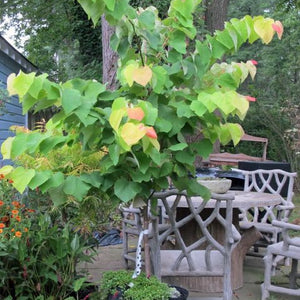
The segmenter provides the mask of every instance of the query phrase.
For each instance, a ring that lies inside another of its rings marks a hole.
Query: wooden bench
[[[241,141],[257,142],[263,143],[263,153],[261,157],[257,157],[248,155],[242,153],[234,154],[226,152],[222,153],[214,153],[210,155],[208,160],[203,163],[210,165],[208,166],[221,165],[233,165],[233,166],[237,165],[239,161],[267,161],[266,157],[267,153],[268,139],[266,138],[254,136],[246,134],[245,133],[241,139]]]

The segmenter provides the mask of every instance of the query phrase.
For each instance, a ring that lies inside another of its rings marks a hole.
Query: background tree
[[[0,11],[0,19],[1,21],[0,32],[6,31],[12,25],[16,30],[15,40],[17,45],[23,40],[24,36],[29,37],[24,44],[24,54],[43,71],[49,73],[53,79],[59,81],[78,76],[85,78],[95,78],[100,79],[102,70],[101,65],[102,57],[101,38],[101,31],[98,25],[95,29],[90,21],[86,21],[86,17],[81,7],[77,1],[61,0],[38,1],[34,0],[27,0],[23,1],[15,0],[5,0],[1,2]]]
[[[229,17],[239,17],[246,14],[253,15],[264,15],[268,17],[278,18],[283,21],[285,31],[282,40],[282,44],[275,41],[272,47],[263,47],[259,44],[245,45],[233,59],[253,59],[257,61],[259,71],[254,84],[251,80],[247,80],[241,87],[241,91],[245,93],[250,93],[257,97],[257,101],[251,107],[243,124],[244,129],[251,134],[268,137],[269,141],[268,154],[268,159],[279,161],[290,161],[293,171],[300,171],[300,161],[299,144],[300,138],[299,101],[298,96],[300,92],[299,78],[300,72],[300,66],[299,43],[300,39],[299,6],[297,7],[296,2],[290,1],[286,2],[276,0],[262,1],[257,0],[255,1],[232,1],[229,6]],[[239,147],[229,151],[245,151],[249,152],[249,147],[246,151],[241,144]],[[252,155],[257,155],[257,148],[252,147],[250,150]]]
[[[253,16],[262,14],[283,20],[285,28],[284,43],[276,43],[270,47],[263,47],[259,44],[245,45],[241,50],[238,57],[233,58],[246,60],[253,58],[259,62],[258,68],[264,67],[254,85],[250,80],[245,83],[242,88],[245,92],[256,95],[259,101],[253,106],[245,121],[245,130],[250,133],[268,137],[270,141],[268,155],[269,159],[291,162],[294,170],[299,170],[299,155],[296,150],[299,139],[299,121],[296,116],[297,96],[299,92],[299,24],[297,20],[299,15],[299,4],[296,0],[240,1],[232,1],[206,0],[195,12],[196,27],[201,29],[197,39],[202,40],[205,36],[204,26],[209,31],[222,28],[228,4],[228,20],[232,17],[241,17],[248,14]],[[110,57],[107,53],[109,37],[104,37],[101,42],[101,25],[94,27],[91,22],[86,22],[85,16],[77,1],[61,0],[50,0],[46,2],[37,0],[4,0],[0,8],[0,19],[8,15],[10,21],[17,29],[16,40],[20,39],[20,35],[29,34],[29,39],[25,45],[25,54],[44,71],[48,72],[55,79],[60,81],[79,76],[83,78],[95,78],[101,81],[102,73],[102,47],[104,47],[103,58]],[[132,7],[146,7],[154,4],[159,10],[161,19],[166,15],[170,0],[130,0]],[[113,81],[105,78],[106,74],[116,74],[112,67],[116,62],[106,62],[104,69],[104,82]],[[240,149],[230,149],[230,151],[239,151]],[[285,151],[281,150],[283,144]],[[288,45],[288,50],[283,45]],[[193,45],[189,46],[193,51]],[[5,26],[1,25],[3,31]],[[254,155],[256,150],[252,150]]]
[[[216,30],[220,30],[224,29],[224,22],[225,22],[227,18],[227,14],[228,6],[230,1],[228,0],[207,0],[202,3],[205,5],[205,23],[208,31],[212,33]]]

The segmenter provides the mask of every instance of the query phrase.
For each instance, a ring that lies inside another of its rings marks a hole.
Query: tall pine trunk
[[[205,14],[205,23],[208,31],[212,33],[216,30],[223,30],[224,28],[224,22],[226,21],[229,2],[231,0],[206,0],[203,2],[206,7]]]
[[[103,15],[102,18],[101,22],[102,28],[102,62],[103,66],[102,77],[102,81],[103,83],[107,83],[107,88],[111,90],[112,90],[116,89],[117,85],[116,77],[117,67],[117,62],[118,58],[117,53],[113,51],[110,47],[110,39],[114,32],[114,28],[110,26]]]
[[[206,7],[205,14],[205,22],[207,30],[212,34],[217,30],[223,30],[224,28],[224,22],[226,21],[227,17],[228,8],[229,2],[231,0],[206,0],[203,2]],[[219,140],[215,142],[213,149],[213,153],[219,153],[220,151],[220,144]],[[218,113],[217,111],[217,115],[221,115]]]

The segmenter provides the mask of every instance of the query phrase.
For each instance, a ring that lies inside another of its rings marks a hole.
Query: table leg
[[[241,238],[241,239],[234,249],[232,253],[232,274],[231,280],[233,289],[237,289],[242,287],[243,285],[243,266],[242,268],[245,256],[247,252],[252,245],[263,236],[261,234],[254,226],[244,232]]]

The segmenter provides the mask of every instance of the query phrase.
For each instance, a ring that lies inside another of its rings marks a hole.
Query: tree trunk
[[[103,70],[102,81],[103,83],[107,83],[107,89],[113,90],[116,89],[117,85],[116,77],[117,67],[117,53],[113,51],[110,47],[110,39],[114,32],[114,28],[110,26],[103,15],[101,20],[102,30],[102,56]]]
[[[229,2],[231,0],[205,0],[203,2],[206,7],[205,16],[205,21],[206,27],[209,32],[213,34],[216,30],[223,30],[224,28],[224,22],[226,21]],[[213,149],[213,153],[219,153],[220,151],[220,142],[218,141],[214,143]],[[218,111],[216,115],[220,115]]]
[[[206,7],[205,16],[205,23],[209,32],[214,33],[215,30],[223,30],[224,28],[224,22],[226,21],[229,2],[231,0],[205,0],[204,3]]]

